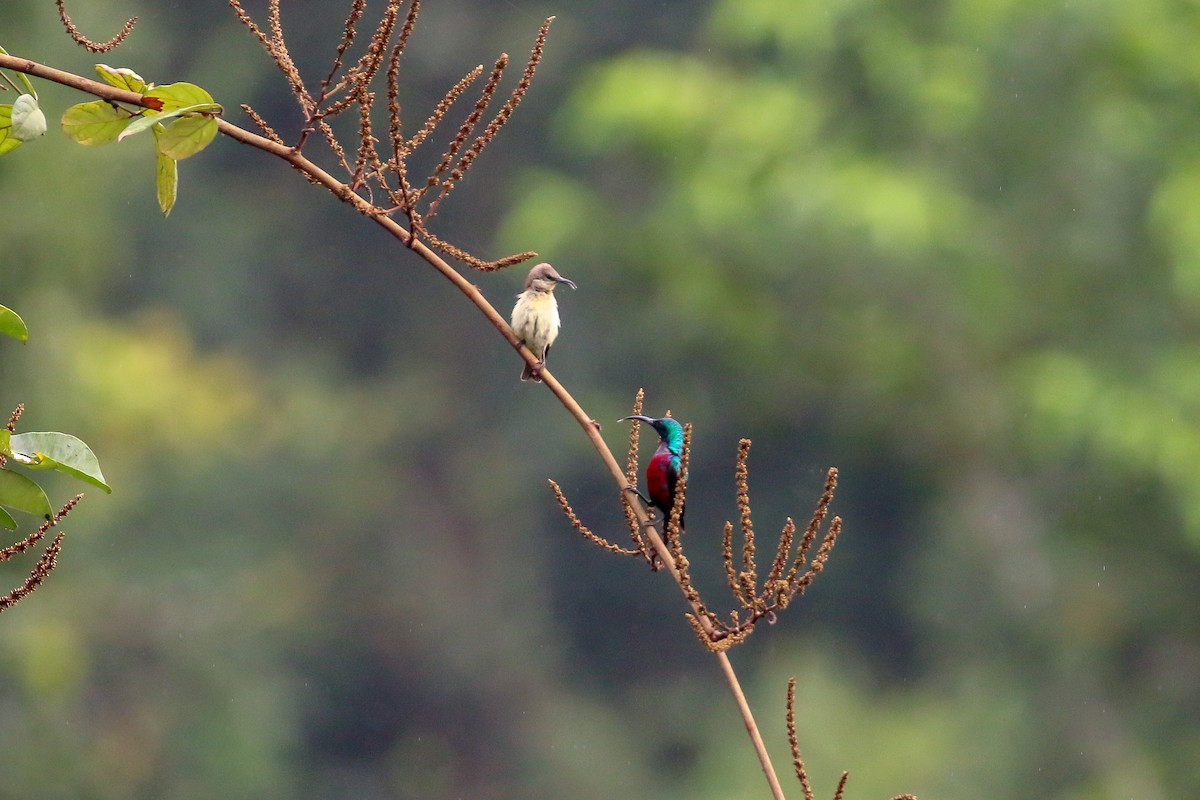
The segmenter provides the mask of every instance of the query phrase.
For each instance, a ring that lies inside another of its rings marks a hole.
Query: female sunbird
[[[557,303],[553,291],[560,282],[574,289],[578,288],[574,282],[560,275],[550,263],[541,263],[532,268],[527,277],[524,291],[518,295],[511,317],[511,327],[518,338],[540,360],[536,368],[525,362],[520,380],[541,382],[540,371],[545,364],[546,357],[559,332],[560,320]]]

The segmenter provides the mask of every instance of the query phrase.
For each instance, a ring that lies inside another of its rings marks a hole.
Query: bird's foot
[[[624,491],[629,492],[637,496],[649,510],[652,505],[652,501],[643,494],[635,487],[631,485],[625,487]]]
[[[530,381],[542,383],[541,370],[546,362],[542,360],[535,366],[526,362],[522,372],[521,379],[523,382]]]

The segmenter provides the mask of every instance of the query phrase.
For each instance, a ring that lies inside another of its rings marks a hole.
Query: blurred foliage
[[[559,15],[530,97],[440,216],[443,235],[483,257],[533,248],[580,284],[563,306],[553,369],[621,450],[633,392],[646,386],[648,410],[695,422],[688,538],[697,579],[719,585],[720,524],[734,513],[733,468],[737,437],[754,438],[749,483],[759,525],[807,515],[827,466],[838,465],[844,531],[821,585],[734,655],[778,768],[788,766],[782,711],[787,676],[797,675],[801,747],[821,797],[849,769],[848,797],[1173,798],[1200,791],[1199,493],[1200,271],[1200,11],[1181,0],[1070,3],[759,0],[571,4],[430,2],[405,59],[410,126],[471,66],[523,48],[545,15]],[[54,132],[0,161],[0,185],[8,187],[5,298],[40,335],[0,352],[5,405],[27,402],[27,428],[69,428],[101,452],[113,495],[71,514],[72,538],[53,580],[4,622],[0,659],[6,792],[46,798],[335,797],[763,797],[762,778],[710,658],[696,647],[670,581],[593,552],[560,519],[543,479],[553,475],[587,518],[622,525],[614,493],[589,446],[545,392],[516,382],[517,360],[483,320],[419,262],[278,164],[220,139],[196,158],[170,221],[161,220],[137,146],[78,148]],[[248,101],[289,139],[301,123],[268,59],[222,7],[129,2],[112,9],[73,8],[75,23],[102,39],[134,13],[142,19],[118,59],[155,79],[195,81],[232,109]],[[88,75],[94,61],[62,34],[52,9],[25,4],[3,12],[9,51]],[[342,9],[303,14],[283,4],[300,68],[321,75],[340,33]],[[472,277],[505,312],[523,274]],[[52,120],[84,97],[39,83],[39,102]]]

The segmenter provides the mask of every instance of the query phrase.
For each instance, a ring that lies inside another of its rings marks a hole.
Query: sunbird
[[[511,317],[511,326],[515,334],[538,358],[539,362],[536,368],[525,362],[520,380],[541,382],[540,370],[544,367],[547,355],[558,334],[561,323],[556,300],[553,293],[559,283],[566,284],[573,289],[577,288],[575,282],[561,276],[550,263],[542,263],[533,267],[526,278],[524,291],[518,295]]]
[[[684,436],[683,427],[673,418],[655,418],[639,415],[634,415],[621,420],[636,420],[649,425],[659,434],[660,440],[657,450],[647,466],[645,474],[647,488],[651,502],[662,512],[664,521],[668,519],[674,504],[676,488],[681,470]],[[683,511],[681,510],[679,524],[683,528]]]

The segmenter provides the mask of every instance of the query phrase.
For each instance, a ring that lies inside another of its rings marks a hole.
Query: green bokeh
[[[449,85],[505,50],[519,66],[543,17],[559,15],[529,97],[439,214],[435,230],[484,259],[533,248],[580,285],[560,298],[564,326],[550,365],[622,453],[633,393],[647,389],[647,409],[696,423],[687,539],[700,587],[720,609],[720,526],[736,514],[732,472],[738,437],[752,437],[751,491],[760,538],[809,513],[828,465],[842,470],[836,510],[847,524],[828,569],[800,602],[732,655],[792,797],[782,706],[787,677],[799,679],[800,740],[818,796],[829,797],[842,769],[851,771],[847,797],[1176,798],[1199,793],[1200,563],[1200,205],[1200,11],[1178,0],[1117,3],[781,1],[546,3],[428,3],[406,58],[404,104],[412,131]],[[29,344],[0,340],[1,408],[27,403],[20,430],[71,430],[94,448],[114,495],[94,491],[71,516],[59,568],[34,596],[0,617],[5,794],[46,798],[437,798],[766,797],[766,788],[714,663],[695,643],[669,579],[589,548],[561,518],[544,479],[556,478],[590,526],[616,539],[624,528],[614,490],[590,445],[546,391],[517,382],[521,362],[457,293],[413,256],[280,163],[221,138],[182,165],[179,200],[168,221],[156,208],[152,151],[140,137],[94,150],[52,130],[0,160],[5,197],[5,303],[28,323]],[[135,13],[140,25],[124,47],[101,58],[157,82],[203,86],[239,125],[248,102],[293,141],[302,121],[273,65],[221,5],[135,3],[119,10],[72,9],[79,25],[101,39]],[[6,50],[89,76],[95,59],[69,43],[50,9],[4,11]],[[322,76],[341,29],[341,9],[311,13],[283,4],[290,45],[307,77]],[[506,314],[524,276],[519,269],[469,277]],[[49,120],[86,97],[38,83]],[[30,566],[17,560],[0,577],[17,586]]]

